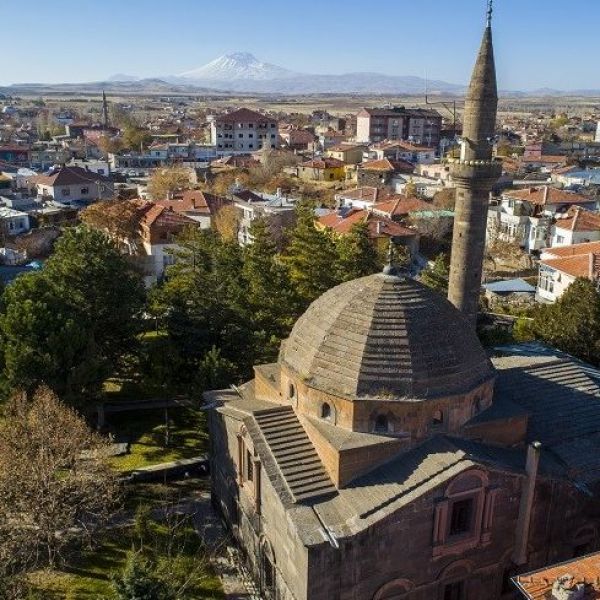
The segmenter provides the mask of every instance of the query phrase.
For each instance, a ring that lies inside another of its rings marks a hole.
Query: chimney
[[[585,583],[576,583],[573,575],[569,574],[565,574],[557,578],[553,585],[552,590],[551,600],[583,600],[585,597]]]
[[[540,454],[541,446],[541,442],[533,441],[527,449],[526,466],[526,477],[524,482],[521,496],[517,526],[515,537],[515,545],[512,560],[517,565],[522,565],[527,562],[528,554],[527,550],[528,544],[531,518]]]

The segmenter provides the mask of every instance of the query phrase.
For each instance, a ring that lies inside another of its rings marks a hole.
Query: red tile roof
[[[574,192],[563,190],[548,186],[534,188],[530,188],[523,190],[513,190],[504,192],[504,196],[514,199],[523,201],[542,206],[556,204],[585,204],[593,201],[592,198]]]
[[[568,212],[568,218],[562,219],[557,219],[555,225],[558,228],[573,232],[577,231],[581,232],[590,231],[600,231],[600,214],[578,207],[572,207]]]
[[[584,277],[588,278],[592,276],[593,272],[593,267],[592,269],[594,253],[591,254],[579,255],[567,257],[553,258],[544,259],[540,261],[541,264],[571,276],[576,277]]]
[[[553,566],[531,573],[519,576],[515,578],[529,600],[544,600],[549,598],[555,581],[559,578],[567,574],[573,577],[573,584],[583,583],[585,587],[585,600],[600,600],[600,553],[596,553],[572,560],[562,564]]]
[[[368,186],[364,186],[346,191],[339,194],[343,198],[351,200],[360,200],[374,203],[378,201],[386,200],[394,195],[389,191],[385,189]]]
[[[168,199],[156,201],[155,204],[162,206],[178,213],[195,213],[209,216],[215,214],[226,204],[232,203],[228,199],[198,190],[188,190],[175,194],[172,199]]]
[[[544,254],[552,255],[552,258],[557,257],[566,257],[583,255],[587,255],[590,253],[600,253],[600,241],[596,241],[594,242],[590,242],[575,244],[568,246],[563,246],[548,248],[543,250]]]
[[[386,214],[391,217],[398,216],[404,216],[416,211],[434,210],[436,208],[430,203],[417,198],[411,198],[399,195],[394,198],[375,204],[372,208],[373,211]]]
[[[393,236],[398,237],[413,237],[417,235],[415,231],[399,224],[386,217],[375,215],[372,211],[355,209],[350,211],[343,216],[339,213],[333,212],[320,218],[319,223],[323,226],[332,230],[339,234],[348,234],[354,225],[363,222],[367,222],[370,237],[375,238],[384,236],[389,237]]]

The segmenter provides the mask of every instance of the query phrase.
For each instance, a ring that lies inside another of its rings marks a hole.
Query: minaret
[[[109,123],[108,103],[107,102],[105,91],[103,89],[102,96],[102,123],[105,130],[108,129]]]
[[[494,183],[501,175],[501,165],[492,159],[493,141],[495,133],[498,99],[492,37],[492,0],[488,0],[487,23],[465,101],[460,159],[450,159],[452,177],[457,189],[448,298],[469,320],[474,328],[476,323],[481,285],[486,233],[486,225],[490,191]]]

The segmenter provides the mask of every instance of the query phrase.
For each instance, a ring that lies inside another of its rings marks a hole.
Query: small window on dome
[[[323,403],[321,407],[321,418],[323,419],[330,420],[332,412],[331,407],[328,403]]]
[[[435,427],[438,427],[444,424],[444,417],[443,412],[438,410],[439,411],[435,411],[433,415],[431,424]]]
[[[294,384],[290,382],[288,388],[288,395],[291,399],[295,398],[296,394],[296,390]]]
[[[389,424],[387,416],[383,415],[379,415],[376,417],[374,429],[376,433],[387,433],[389,430]]]
[[[482,401],[480,397],[476,397],[473,403],[473,416],[474,416],[480,413],[482,409]]]

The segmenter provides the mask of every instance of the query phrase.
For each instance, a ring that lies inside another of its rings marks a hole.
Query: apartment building
[[[246,108],[244,108],[218,116],[212,116],[210,122],[211,142],[216,148],[217,154],[244,153],[251,153],[266,147],[274,149],[279,146],[279,139],[278,124],[276,120]]]
[[[357,114],[357,126],[356,141],[361,143],[366,142],[374,143],[386,140],[407,140],[419,145],[434,147],[439,145],[442,126],[442,117],[437,111],[417,108],[409,109],[402,107],[394,107],[392,108],[364,108]]]

